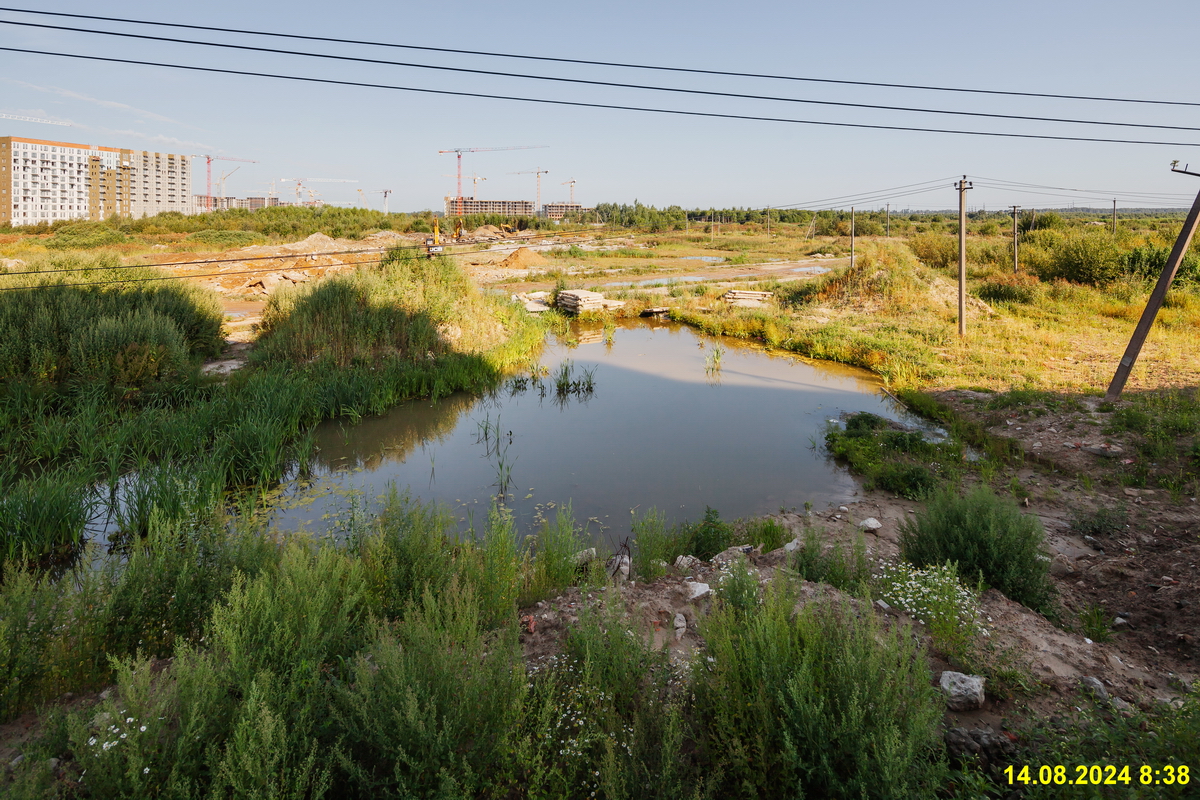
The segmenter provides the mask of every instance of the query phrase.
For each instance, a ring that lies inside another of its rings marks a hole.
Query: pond
[[[807,361],[723,337],[710,337],[675,322],[629,320],[608,328],[576,324],[569,335],[549,341],[541,356],[542,375],[511,380],[489,397],[454,395],[440,400],[410,403],[355,425],[333,422],[320,426],[314,481],[290,484],[276,520],[281,527],[322,529],[351,508],[372,508],[393,484],[419,498],[449,506],[463,530],[483,525],[491,500],[501,492],[524,533],[569,502],[576,520],[599,540],[627,535],[631,510],[660,509],[671,521],[698,520],[709,505],[727,519],[847,500],[857,491],[855,480],[828,459],[820,448],[826,426],[844,412],[866,411],[911,422],[869,372],[836,364]],[[560,394],[555,379],[569,380]]]

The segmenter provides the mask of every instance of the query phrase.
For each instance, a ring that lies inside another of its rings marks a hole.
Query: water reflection
[[[709,337],[674,322],[629,320],[615,325],[577,325],[561,340],[548,343],[535,374],[520,376],[485,398],[464,395],[407,404],[355,426],[327,422],[318,430],[320,476],[340,491],[305,501],[305,508],[281,512],[280,522],[290,528],[346,503],[340,495],[354,490],[369,499],[382,495],[390,482],[453,508],[462,528],[481,520],[491,498],[500,493],[526,530],[555,506],[571,501],[577,519],[597,537],[626,533],[631,509],[657,507],[674,520],[698,519],[709,504],[728,518],[849,498],[857,485],[817,449],[827,422],[844,412],[869,411],[896,419],[899,413],[874,376],[861,370],[769,352],[740,340]],[[565,369],[567,384],[581,390],[560,392]],[[583,375],[592,376],[585,392]]]

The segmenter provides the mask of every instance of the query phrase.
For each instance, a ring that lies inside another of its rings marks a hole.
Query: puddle
[[[348,496],[360,497],[359,507],[374,508],[391,483],[419,498],[449,506],[462,529],[482,524],[499,482],[507,479],[506,501],[524,534],[563,503],[572,502],[574,517],[599,542],[628,535],[631,509],[659,508],[671,521],[698,520],[710,505],[728,519],[801,506],[810,499],[816,507],[847,500],[857,491],[855,481],[818,450],[826,424],[843,412],[867,411],[912,423],[880,389],[879,380],[863,370],[769,353],[736,340],[708,337],[678,323],[629,321],[606,333],[602,327],[574,326],[569,343],[550,342],[540,360],[550,373],[540,381],[512,381],[491,397],[478,398],[463,394],[407,404],[354,426],[332,422],[318,428],[319,456],[312,485],[289,485],[277,521],[283,528],[326,528],[330,515],[347,514]],[[595,388],[559,397],[553,379],[566,360],[580,384],[589,375]],[[715,344],[721,346],[720,370],[712,370]]]
[[[695,256],[693,257],[680,257],[680,260],[698,260],[713,263],[721,263],[725,261],[726,257],[710,256]]]
[[[790,272],[809,274],[822,274],[827,273],[831,270],[828,268],[817,266],[808,266],[804,267],[800,267],[791,269]]]
[[[698,282],[707,280],[709,278],[693,276],[678,276],[680,277],[659,278],[637,281],[607,283],[602,286],[609,287],[630,287],[669,286],[674,283],[687,282]]]

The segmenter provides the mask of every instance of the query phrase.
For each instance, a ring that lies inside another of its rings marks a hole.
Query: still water
[[[549,341],[540,358],[548,373],[539,381],[510,382],[489,398],[464,395],[407,404],[356,425],[327,423],[318,430],[319,453],[314,482],[289,486],[289,504],[276,519],[282,527],[323,529],[349,507],[373,508],[391,483],[417,497],[451,508],[463,529],[480,526],[502,483],[506,502],[524,533],[563,504],[571,502],[575,519],[597,538],[616,538],[629,532],[630,509],[659,509],[673,521],[698,520],[710,505],[727,519],[798,507],[811,500],[817,507],[849,499],[857,488],[852,478],[820,450],[824,429],[843,412],[869,411],[898,420],[904,414],[868,372],[840,365],[805,361],[668,322],[625,321],[613,328],[576,326],[569,337]],[[568,360],[574,380],[590,375],[594,389],[559,396],[553,378]]]

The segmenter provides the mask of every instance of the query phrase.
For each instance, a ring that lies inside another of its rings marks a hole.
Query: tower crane
[[[509,173],[510,174],[536,174],[537,178],[537,199],[535,207],[535,216],[542,216],[542,209],[540,197],[541,175],[544,174],[548,174],[549,170],[543,170],[539,167],[534,170]]]
[[[341,179],[325,179],[319,178],[315,179],[307,178],[279,178],[284,182],[295,182],[296,205],[301,205],[301,199],[302,184],[319,182],[326,183],[357,183],[357,180]]]
[[[214,160],[222,160],[235,161],[249,163],[258,163],[257,161],[241,158],[227,157],[199,154],[195,154],[191,157],[206,159],[206,211],[211,211],[213,207],[212,184],[212,172],[211,165]]]
[[[478,199],[477,192],[477,186],[479,182],[487,180],[487,178],[476,175],[474,172],[468,179],[472,181],[472,196],[474,199]],[[449,174],[443,174],[442,177],[456,177],[455,175]]]
[[[570,202],[573,206],[574,202],[574,187],[576,183],[576,179],[571,179],[560,184],[561,185],[570,185]]]
[[[390,213],[388,211],[388,197],[392,192],[392,190],[388,189],[386,190],[373,190],[368,193],[379,193],[383,194],[384,206],[384,214]]]
[[[226,203],[225,198],[225,183],[226,179],[240,169],[240,166],[228,172],[223,172],[218,181],[218,187],[220,202],[222,204]],[[228,209],[227,204],[225,209]]]
[[[72,127],[72,123],[24,116],[0,113],[0,118],[20,121],[58,125]]]
[[[364,192],[361,188],[357,188],[357,192],[359,193],[362,206],[365,210],[367,207],[367,203]]]
[[[462,153],[467,152],[483,152],[534,149],[543,149],[549,147],[544,145],[538,146],[524,146],[477,148],[455,148],[444,150],[438,150],[439,154],[455,153],[457,157],[457,168],[456,215],[462,216]]]

